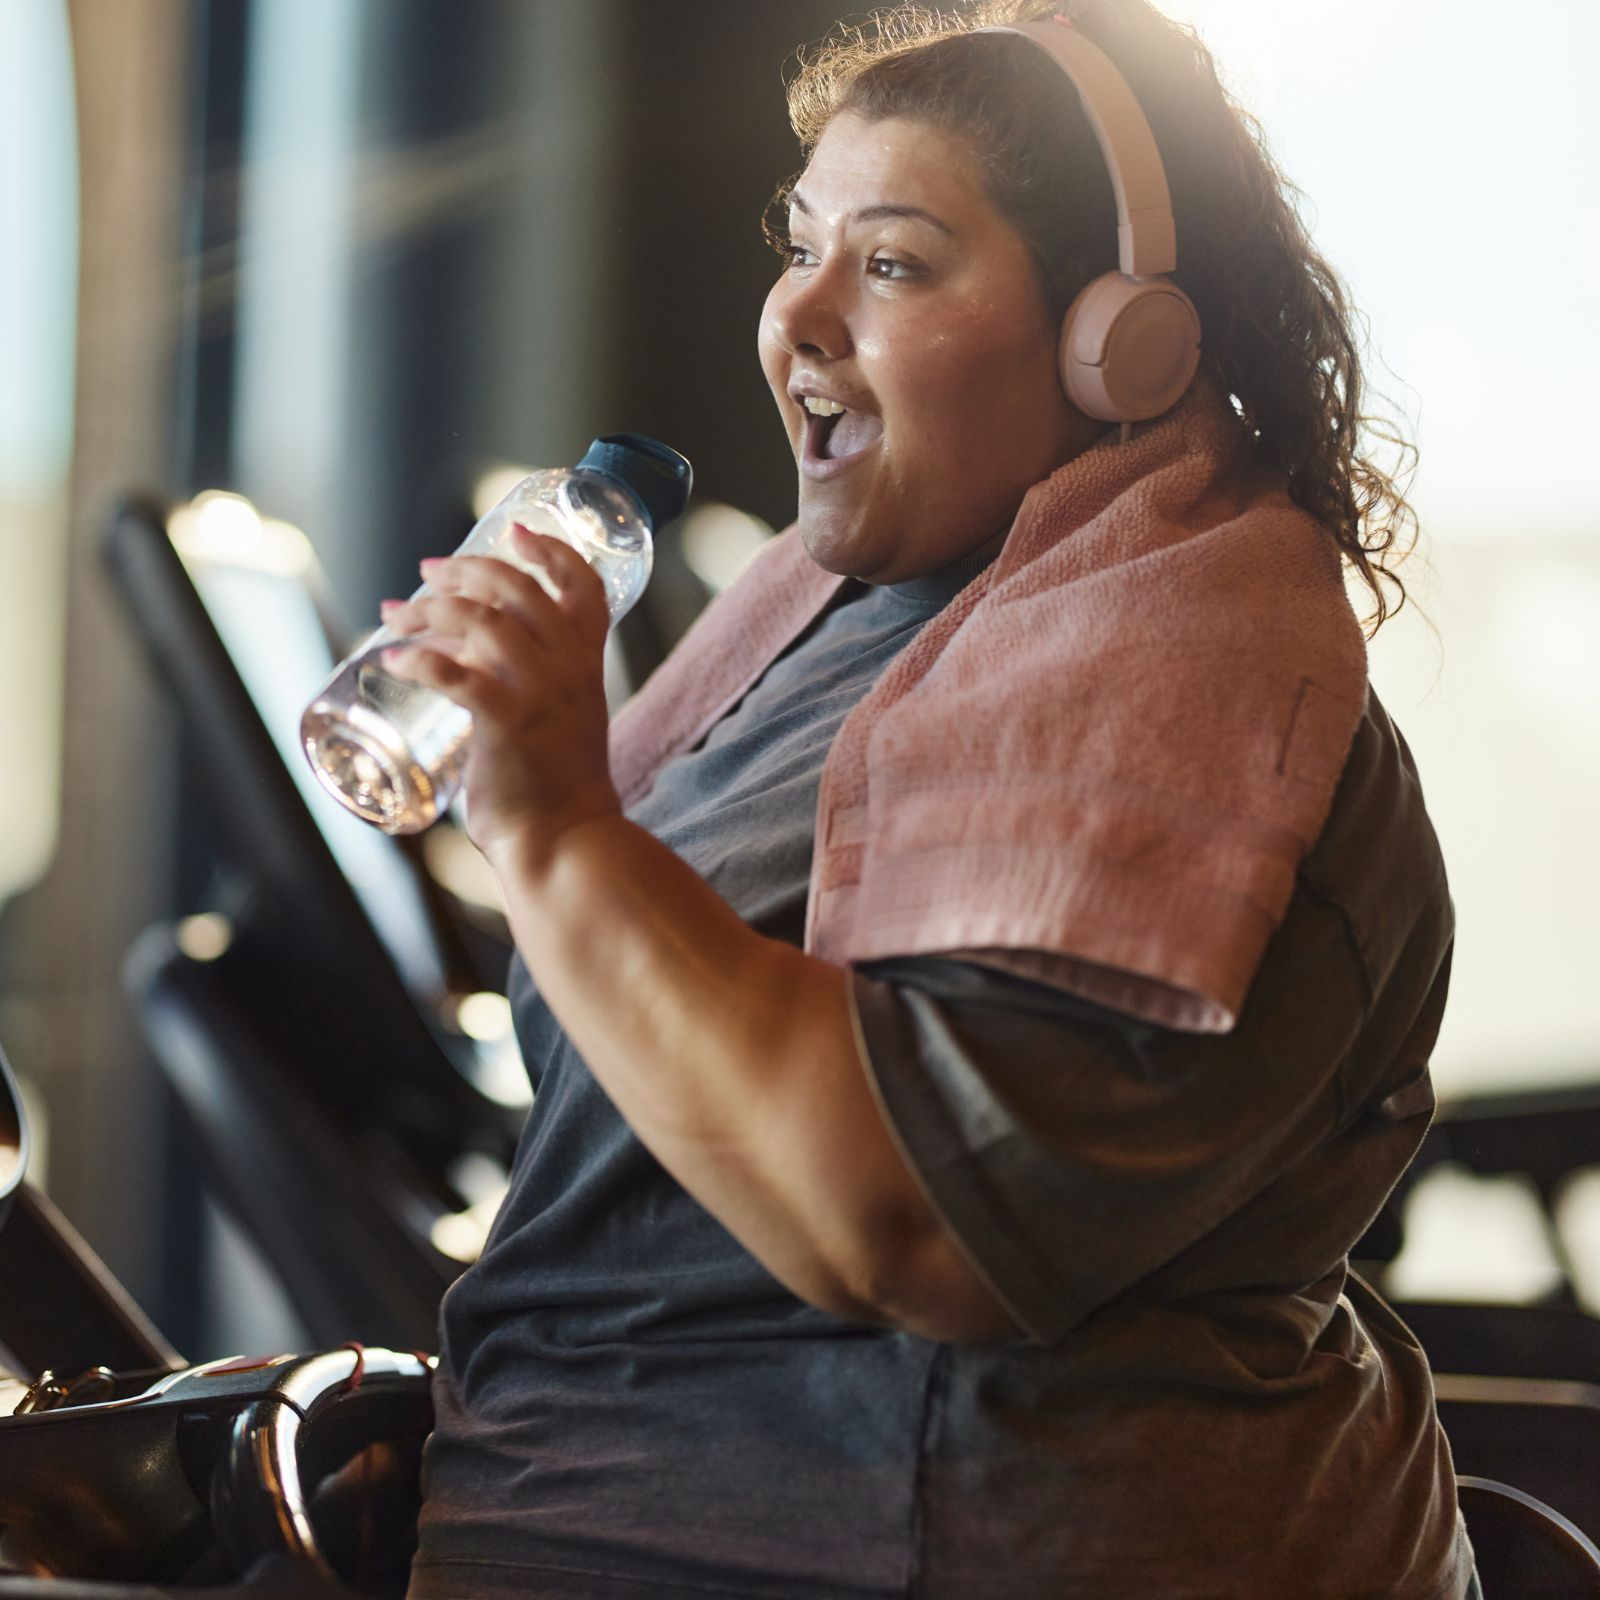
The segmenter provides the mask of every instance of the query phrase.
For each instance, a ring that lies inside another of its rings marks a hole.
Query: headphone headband
[[[1050,55],[1073,83],[1099,143],[1114,189],[1117,207],[1120,271],[1139,277],[1174,272],[1176,265],[1176,234],[1168,184],[1153,133],[1129,85],[1105,53],[1065,20],[988,27],[975,32],[1016,34]]]

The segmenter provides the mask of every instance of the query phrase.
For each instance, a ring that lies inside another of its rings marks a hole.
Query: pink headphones
[[[1189,297],[1166,275],[1176,267],[1176,237],[1169,190],[1155,139],[1130,87],[1109,58],[1066,19],[1021,24],[977,30],[1020,35],[1039,47],[1057,63],[1076,87],[1112,178],[1118,211],[1119,271],[1102,275],[1084,287],[1066,313],[1059,341],[1059,374],[1066,396],[1084,413],[1101,421],[1128,423],[1156,418],[1177,403],[1196,374],[1200,353],[1200,319]]]

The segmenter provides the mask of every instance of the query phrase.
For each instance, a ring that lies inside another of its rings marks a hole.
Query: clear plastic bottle
[[[402,639],[388,627],[379,627],[335,671],[301,717],[302,744],[317,778],[347,809],[391,834],[423,831],[443,814],[460,788],[470,742],[471,714],[437,691],[394,677],[382,665],[381,651]],[[499,557],[543,580],[541,572],[516,556],[511,536],[517,524],[561,539],[580,552],[602,579],[613,626],[639,598],[651,571],[653,531],[681,513],[693,483],[689,461],[659,442],[636,434],[597,438],[576,468],[543,470],[526,478],[477,523],[456,554]],[[425,583],[416,595],[431,593]]]

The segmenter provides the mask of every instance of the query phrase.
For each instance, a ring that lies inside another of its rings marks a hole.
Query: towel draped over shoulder
[[[1177,407],[1121,443],[1111,434],[1027,492],[1000,554],[899,655],[843,722],[821,774],[805,948],[833,963],[987,950],[1030,953],[1060,986],[1170,1027],[1219,1032],[1232,1028],[1267,943],[1286,912],[1299,863],[1319,835],[1365,702],[1367,658],[1332,537],[1253,456],[1243,424],[1213,383],[1199,378]],[[612,724],[612,772],[625,804],[643,795],[663,763],[693,747],[830,601],[844,580],[816,566],[791,527],[712,605]]]

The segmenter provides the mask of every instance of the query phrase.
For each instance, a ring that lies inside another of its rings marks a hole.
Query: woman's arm
[[[606,617],[598,580],[566,546],[528,534],[522,552],[546,566],[560,599],[505,563],[467,558],[430,566],[426,576],[440,598],[385,608],[389,624],[430,638],[389,658],[392,670],[451,695],[474,713],[474,746],[467,779],[469,828],[499,876],[515,940],[552,1012],[639,1138],[674,1177],[798,1296],[842,1316],[880,1321],[932,1339],[1012,1338],[1018,1332],[926,1199],[873,1101],[852,1023],[845,971],[754,932],[679,857],[623,817],[606,765],[602,657]]]
[[[843,970],[753,932],[697,874],[645,831],[615,815],[596,819],[564,833],[553,850],[496,859],[516,941],[555,1016],[635,1132],[673,1176],[798,1296],[842,1316],[878,1320],[933,1339],[984,1339],[1017,1333],[926,1201],[884,1124],[859,1057]]]

